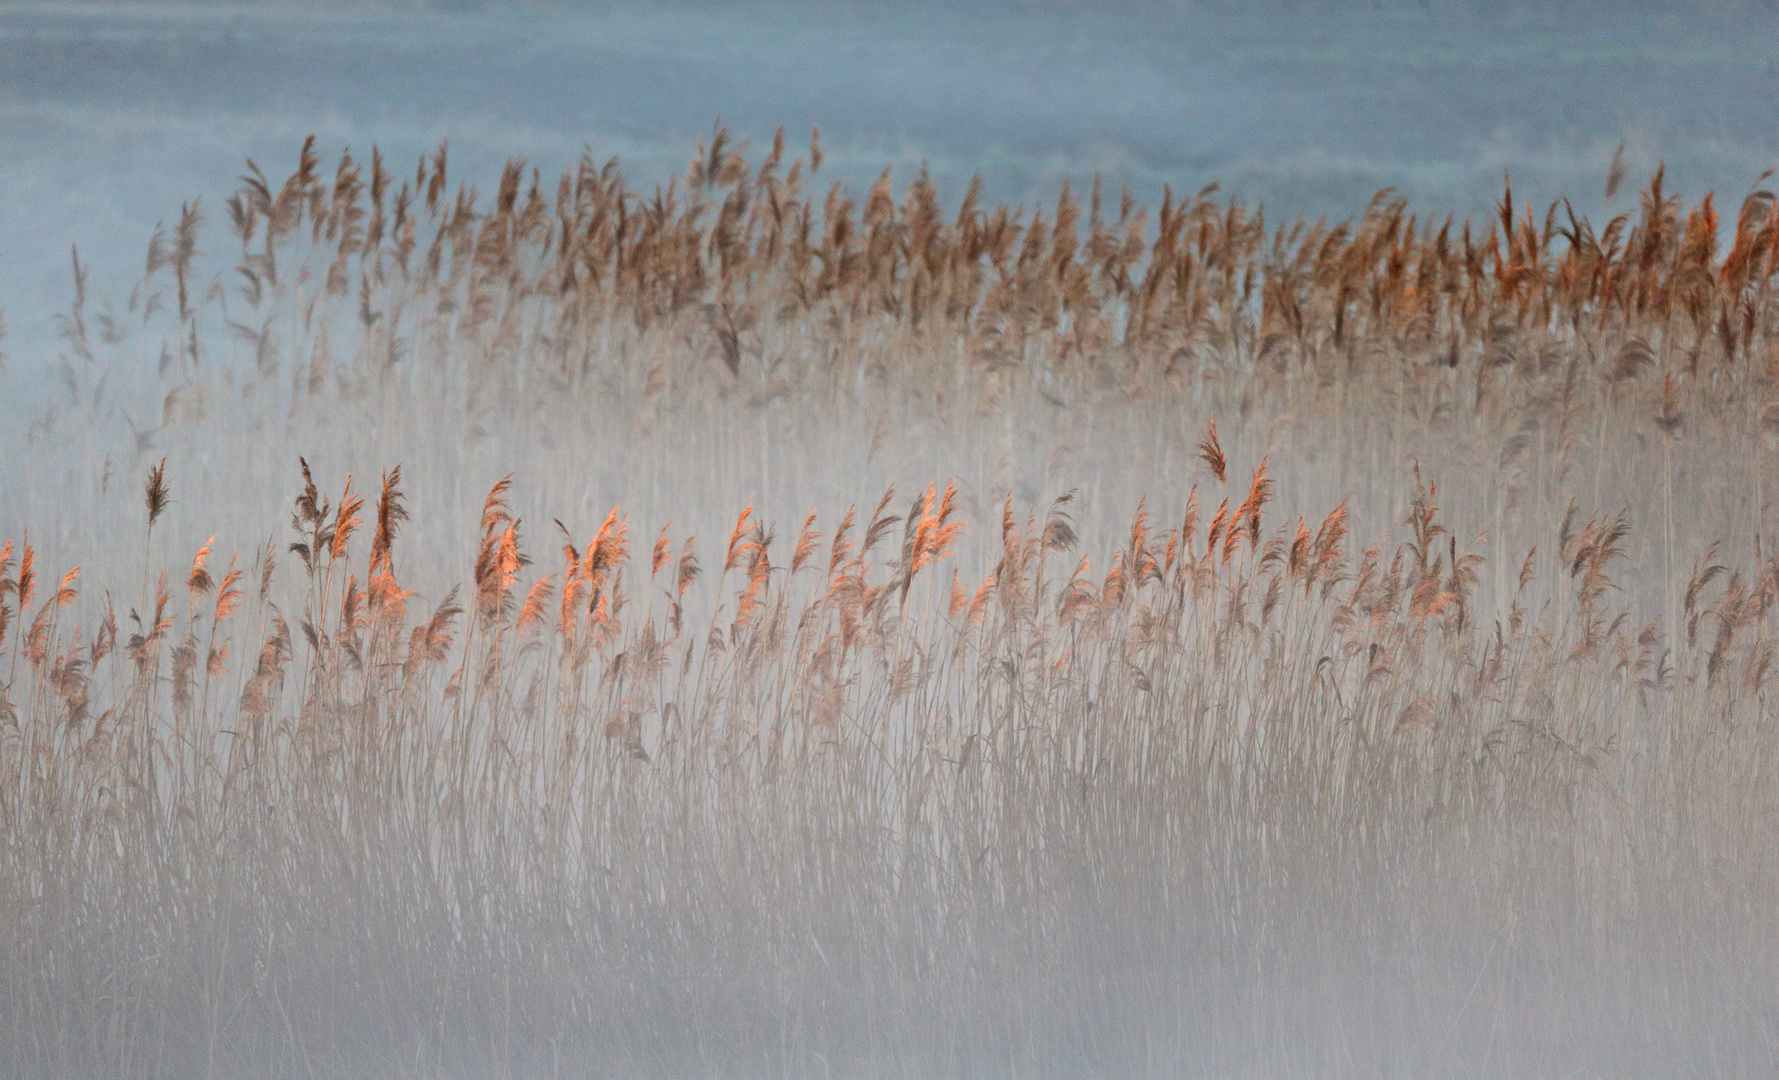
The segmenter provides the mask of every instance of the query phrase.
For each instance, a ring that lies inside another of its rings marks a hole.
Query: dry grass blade
[[[1199,455],[1220,485],[1226,483],[1226,462],[1217,434],[1214,419],[1210,425],[1207,436],[1199,445]]]
[[[144,489],[144,496],[148,514],[148,525],[151,532],[155,523],[170,503],[170,493],[165,481],[166,458],[162,458],[160,462],[149,469]]]

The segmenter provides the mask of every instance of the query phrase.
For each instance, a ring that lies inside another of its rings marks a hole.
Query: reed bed
[[[31,426],[18,536],[0,552],[0,1028],[5,1076],[1343,1076],[1770,1075],[1779,1056],[1775,721],[1768,704],[1779,584],[1762,463],[1775,375],[1775,202],[1757,190],[1726,234],[1709,197],[1687,211],[1653,177],[1635,214],[1603,227],[1503,200],[1495,223],[1427,225],[1385,194],[1352,223],[1274,228],[1237,203],[1165,195],[1153,231],[1135,199],[1062,194],[1052,211],[941,209],[930,184],[809,198],[820,142],[788,166],[782,137],[751,167],[718,128],[680,182],[638,197],[612,166],[580,165],[555,190],[510,166],[490,207],[448,185],[444,150],[401,180],[345,156],[328,180],[311,145],[281,186],[252,169],[228,210],[241,255],[227,277],[203,269],[198,203],[151,245],[143,285],[121,316],[90,311],[76,257],[65,400]],[[589,491],[638,496],[609,513]]]
[[[1201,393],[1235,380],[1254,399],[1364,373],[1379,383],[1429,365],[1460,368],[1479,351],[1486,359],[1471,388],[1477,406],[1502,393],[1540,347],[1564,346],[1579,376],[1611,382],[1729,380],[1739,392],[1766,393],[1779,207],[1759,182],[1726,222],[1709,194],[1689,208],[1654,175],[1630,212],[1597,229],[1561,201],[1536,209],[1505,185],[1495,220],[1479,223],[1419,215],[1386,189],[1356,218],[1337,224],[1288,220],[1268,230],[1264,210],[1217,198],[1215,184],[1188,198],[1165,191],[1153,219],[1128,189],[1114,199],[1095,181],[1086,197],[1065,184],[1052,208],[984,207],[978,182],[950,209],[922,174],[896,199],[886,170],[860,205],[836,181],[818,202],[819,131],[803,157],[788,162],[784,130],[756,167],[719,125],[680,178],[650,193],[630,189],[617,163],[584,159],[549,185],[521,161],[509,162],[488,205],[469,184],[450,189],[447,148],[420,160],[411,178],[391,174],[375,148],[367,167],[346,151],[328,176],[310,139],[290,177],[275,184],[254,164],[226,205],[235,266],[206,278],[197,257],[204,214],[196,200],[149,243],[143,279],[123,315],[103,317],[104,338],[119,338],[130,315],[165,328],[161,365],[188,378],[226,335],[248,346],[252,372],[287,383],[284,397],[397,382],[450,385],[491,401],[622,391],[651,400],[712,381],[721,365],[753,395],[829,397],[873,382],[922,387],[972,408],[1013,371],[1035,372],[1051,396],[1068,402],[1099,385],[1141,393],[1182,384]],[[66,333],[74,357],[93,350],[79,296]],[[1608,195],[1622,186],[1623,162],[1614,160]]]
[[[616,162],[582,161],[551,184],[514,161],[488,201],[451,177],[445,148],[396,177],[377,153],[324,168],[311,141],[281,183],[252,165],[222,215],[195,199],[148,244],[143,278],[122,306],[89,302],[78,252],[61,369],[66,392],[38,415],[29,436],[46,447],[33,474],[3,477],[8,532],[31,528],[75,563],[85,515],[106,513],[110,470],[184,455],[186,475],[269,521],[296,455],[341,473],[401,460],[415,477],[465,478],[451,493],[449,521],[469,518],[492,479],[518,470],[554,516],[599,515],[616,502],[645,520],[690,522],[707,535],[750,497],[774,521],[851,502],[861,486],[907,488],[955,476],[976,532],[990,533],[1005,494],[1030,505],[1079,487],[1085,534],[1103,548],[1141,497],[1181,511],[1194,439],[1214,417],[1242,461],[1270,455],[1286,490],[1339,492],[1364,522],[1400,520],[1414,462],[1463,496],[1447,506],[1461,536],[1488,532],[1506,562],[1555,530],[1571,504],[1628,515],[1633,558],[1677,579],[1712,539],[1754,562],[1771,490],[1766,462],[1779,431],[1773,289],[1779,226],[1773,195],[1757,183],[1730,219],[1708,194],[1689,208],[1653,175],[1631,211],[1597,228],[1557,203],[1535,210],[1506,187],[1494,221],[1463,222],[1417,213],[1386,191],[1349,222],[1266,224],[1264,212],[1208,191],[1146,207],[1130,193],[1061,191],[1053,207],[986,207],[976,188],[949,205],[918,175],[897,202],[886,174],[859,205],[838,185],[819,198],[820,137],[795,161],[782,134],[754,166],[719,126],[682,176],[650,193],[631,189]],[[1624,168],[1616,160],[1607,186],[1619,198]],[[428,418],[418,439],[405,417]]]

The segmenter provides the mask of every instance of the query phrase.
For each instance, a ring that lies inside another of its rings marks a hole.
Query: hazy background
[[[1127,184],[1154,221],[1164,185],[1265,201],[1268,222],[1354,214],[1393,186],[1421,217],[1489,214],[1511,170],[1516,196],[1599,219],[1637,206],[1637,190],[1664,160],[1671,193],[1717,191],[1725,222],[1779,151],[1779,22],[1770,5],[0,5],[0,535],[35,547],[43,585],[81,566],[79,605],[56,624],[73,655],[103,606],[149,612],[155,571],[182,574],[206,538],[255,580],[301,489],[297,454],[329,498],[399,462],[412,513],[397,547],[421,619],[467,581],[487,492],[513,473],[512,511],[537,559],[521,584],[549,574],[567,537],[584,545],[614,505],[629,515],[636,579],[651,541],[694,537],[705,569],[692,627],[736,586],[721,542],[748,505],[777,527],[780,566],[810,511],[829,529],[894,483],[901,513],[928,483],[957,482],[964,582],[980,581],[1001,555],[1001,507],[1040,515],[1063,491],[1093,571],[1107,567],[1140,505],[1153,530],[1181,522],[1194,484],[1205,516],[1268,460],[1268,529],[1351,511],[1348,552],[1400,557],[1411,500],[1438,503],[1451,559],[1484,558],[1474,624],[1420,658],[1427,616],[1378,608],[1348,631],[1305,594],[1274,638],[1215,602],[1164,650],[1169,678],[1146,676],[1106,635],[1063,678],[1010,636],[975,667],[924,678],[938,704],[979,684],[991,740],[1024,677],[1063,688],[1024,705],[1045,740],[1078,727],[1155,733],[1160,748],[1182,721],[1231,759],[1157,751],[1091,802],[1084,769],[1040,740],[1006,799],[1025,844],[986,857],[975,829],[992,817],[960,778],[932,865],[982,852],[922,895],[874,815],[889,814],[940,749],[919,724],[955,722],[950,708],[906,709],[914,735],[887,769],[870,728],[839,727],[875,788],[812,770],[804,787],[765,788],[699,750],[652,774],[607,736],[551,786],[582,796],[634,878],[580,877],[551,847],[518,843],[500,797],[481,804],[483,831],[442,846],[462,870],[421,872],[410,849],[430,841],[433,798],[424,782],[317,788],[389,814],[388,846],[367,844],[337,870],[330,801],[287,790],[290,846],[115,840],[112,877],[70,871],[58,841],[0,844],[0,987],[54,1010],[21,1015],[0,1046],[61,1042],[75,1060],[93,1031],[117,1058],[159,1052],[159,1032],[253,1061],[263,1047],[319,1045],[368,1074],[425,1075],[488,1027],[523,1052],[537,1032],[564,1031],[648,1059],[660,1075],[914,1075],[896,1065],[900,1045],[974,1074],[1066,1072],[1059,1049],[1202,1063],[1205,1075],[1773,1075],[1778,726],[1770,709],[1778,424],[1762,435],[1766,390],[1751,359],[1686,380],[1666,435],[1675,338],[1625,379],[1571,379],[1574,351],[1563,331],[1498,342],[1487,313],[1472,315],[1462,366],[1367,349],[1329,357],[1306,378],[1253,403],[1240,354],[1151,388],[1087,378],[1074,394],[1045,394],[1043,369],[974,400],[975,366],[954,397],[920,377],[866,378],[871,323],[847,344],[861,367],[848,393],[774,394],[766,352],[732,376],[706,342],[657,331],[633,354],[604,355],[601,379],[484,402],[456,391],[452,366],[402,365],[423,393],[298,392],[311,340],[291,327],[277,371],[231,383],[224,357],[253,374],[215,308],[193,325],[216,330],[201,371],[154,375],[170,324],[165,308],[82,368],[59,395],[57,316],[69,309],[69,246],[92,268],[86,321],[123,313],[156,225],[202,197],[198,290],[238,295],[225,202],[249,156],[277,185],[314,132],[323,173],[372,146],[410,175],[416,155],[450,141],[450,174],[485,208],[503,161],[537,163],[545,190],[582,153],[621,161],[632,190],[677,177],[717,117],[762,154],[781,123],[795,158],[820,123],[826,156],[813,201],[842,179],[859,199],[889,167],[899,194],[923,165],[953,205],[980,171],[984,203],[1052,204],[1061,182]],[[199,704],[213,744],[236,735],[270,612],[309,612],[314,584],[286,553],[268,594],[236,618],[233,657]],[[1580,645],[1568,527],[1624,519],[1610,645]],[[543,761],[566,729],[533,724],[531,699],[478,730],[529,737]],[[26,714],[71,771],[85,722]],[[40,820],[79,821],[118,785],[68,788]],[[294,719],[324,650],[300,638],[285,701]],[[480,871],[484,850],[538,866],[555,908],[533,909],[528,871]],[[173,504],[151,529],[141,496],[149,468],[164,464]],[[1227,491],[1196,460],[1215,417],[1231,464]],[[112,652],[109,701],[169,680],[131,675],[127,654]],[[20,684],[49,701],[39,664],[11,637]],[[902,676],[862,654],[860,702]],[[437,696],[416,739],[441,739],[458,708]],[[36,744],[0,738],[0,795],[6,761],[38,761]],[[1625,144],[1627,182],[1611,201],[1603,191],[1614,149]],[[721,827],[667,835],[647,823],[706,816]],[[425,358],[462,363],[472,341]]]
[[[1610,210],[1634,205],[1634,185],[1665,158],[1672,187],[1691,195],[1715,187],[1732,205],[1779,156],[1779,23],[1771,4],[1510,6],[1403,3],[1077,4],[183,4],[0,3],[0,302],[11,332],[1,344],[15,378],[42,371],[55,352],[52,316],[69,302],[69,244],[91,265],[94,307],[128,296],[156,221],[176,219],[182,201],[202,195],[215,247],[226,233],[222,204],[250,156],[276,179],[290,171],[302,136],[314,131],[324,160],[379,144],[396,170],[449,139],[454,177],[491,188],[506,157],[525,156],[551,177],[583,151],[620,158],[633,184],[674,177],[717,117],[761,152],[781,123],[798,146],[819,123],[829,161],[819,180],[843,179],[860,194],[885,166],[902,183],[924,164],[953,203],[977,171],[989,202],[1052,200],[1063,178],[1130,185],[1144,204],[1215,181],[1277,215],[1350,216],[1381,187],[1396,187],[1423,213],[1486,214],[1510,170],[1517,190],[1538,203],[1565,195],[1590,216],[1605,211],[1602,180],[1616,145],[1625,141],[1631,181]]]

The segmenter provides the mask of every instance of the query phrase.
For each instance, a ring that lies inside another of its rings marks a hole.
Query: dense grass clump
[[[403,180],[344,156],[328,181],[310,145],[281,186],[253,168],[230,203],[232,270],[207,270],[197,202],[155,242],[125,315],[90,312],[77,257],[63,399],[24,434],[0,579],[0,1074],[124,1076],[1341,1076],[1770,1075],[1777,1059],[1779,732],[1769,703],[1779,590],[1764,463],[1779,357],[1779,215],[1763,190],[1723,224],[1708,197],[1686,212],[1653,178],[1636,213],[1596,229],[1553,206],[1540,218],[1505,195],[1494,223],[1425,222],[1385,194],[1350,223],[1266,225],[1238,203],[1165,195],[1153,225],[1135,199],[1063,194],[1043,211],[941,205],[930,184],[804,196],[821,154],[748,166],[718,129],[680,181],[644,197],[589,161],[547,189],[515,163],[489,206],[447,187],[444,150]]]

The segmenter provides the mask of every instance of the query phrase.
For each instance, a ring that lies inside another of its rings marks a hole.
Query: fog
[[[0,3],[0,1076],[919,1077],[1771,1076],[1779,1065],[1779,718],[1764,685],[1779,672],[1779,208],[1779,16],[1770,5],[1351,3]]]

